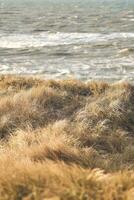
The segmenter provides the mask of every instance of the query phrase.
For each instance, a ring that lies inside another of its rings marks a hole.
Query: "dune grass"
[[[124,82],[110,84],[103,82],[96,82],[94,81],[85,83],[77,80],[62,80],[58,81],[52,80],[43,80],[32,78],[12,76],[1,76],[0,79],[0,200],[97,200],[134,200],[134,85]]]

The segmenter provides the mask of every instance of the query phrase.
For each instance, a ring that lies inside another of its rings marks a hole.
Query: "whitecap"
[[[12,48],[10,49],[19,48],[38,48],[46,46],[50,46],[69,45],[86,44],[91,43],[106,42],[110,40],[113,40],[127,38],[134,38],[134,33],[113,33],[109,34],[91,33],[60,33],[62,32],[54,33],[48,33],[42,32],[44,33],[36,34],[31,34],[33,35],[27,34],[13,34],[0,36],[0,48]]]

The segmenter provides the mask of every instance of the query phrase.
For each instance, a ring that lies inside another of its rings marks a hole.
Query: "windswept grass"
[[[29,78],[10,76],[1,76],[0,79],[0,170],[0,200],[97,200],[134,200],[134,85],[125,82],[112,84],[101,82],[91,82],[85,83],[75,80],[63,80],[59,81],[49,80],[40,80],[33,78]]]

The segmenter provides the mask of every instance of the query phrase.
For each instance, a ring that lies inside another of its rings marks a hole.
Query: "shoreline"
[[[66,80],[47,80],[18,76],[2,75],[0,78],[0,169],[0,196],[2,200],[16,200],[21,199],[34,200],[32,199],[67,200],[82,200],[89,199],[98,200],[102,199],[107,200],[119,199],[124,200],[129,200],[133,199],[134,183],[134,85],[127,82],[108,83],[99,81],[84,82],[70,79]]]

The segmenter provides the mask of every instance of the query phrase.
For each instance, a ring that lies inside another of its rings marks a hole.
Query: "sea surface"
[[[99,80],[114,81],[123,80],[134,81],[134,0],[37,0],[0,0],[0,74],[40,75],[46,78],[54,78],[58,79],[65,78],[75,78],[83,80],[89,80],[94,79]]]

